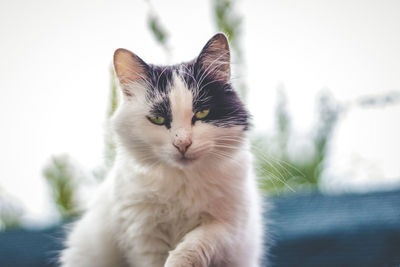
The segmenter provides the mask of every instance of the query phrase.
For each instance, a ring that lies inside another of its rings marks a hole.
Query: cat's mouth
[[[177,159],[178,162],[182,164],[189,164],[195,161],[198,158],[192,157],[190,157],[186,155],[180,155]]]
[[[189,158],[185,156],[183,156],[179,158],[179,161],[182,162],[191,162],[195,160],[195,158]]]

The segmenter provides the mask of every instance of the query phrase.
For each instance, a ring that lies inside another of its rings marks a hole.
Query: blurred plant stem
[[[17,200],[2,190],[1,186],[0,189],[0,231],[7,229],[19,228],[21,225],[21,221],[23,213],[23,210]]]
[[[171,59],[171,51],[169,43],[169,35],[166,29],[162,23],[161,22],[160,18],[150,0],[145,0],[148,5],[149,9],[148,11],[147,22],[148,28],[150,32],[156,41],[164,50],[166,54],[167,58],[167,62],[170,63]]]
[[[44,167],[43,174],[46,180],[50,187],[52,197],[58,211],[62,219],[69,219],[73,218],[79,214],[76,201],[77,185],[79,178],[77,175],[77,170],[76,168],[67,155],[59,155],[51,158],[50,162]]]
[[[113,66],[111,66],[110,69],[111,82],[110,85],[110,98],[107,116],[108,123],[110,119],[114,113],[118,106],[118,83],[115,72]],[[116,154],[116,150],[115,141],[114,142],[112,131],[110,126],[108,125],[105,136],[105,164],[108,169],[110,169],[115,159]]]
[[[368,107],[383,107],[388,105],[399,104],[400,102],[400,91],[391,91],[393,92],[388,92],[383,94],[371,96],[365,96],[360,98],[355,104],[359,105],[359,106],[367,108]]]
[[[111,168],[115,160],[116,154],[116,147],[115,142],[111,128],[110,123],[111,118],[118,106],[119,101],[118,94],[118,83],[116,75],[113,66],[110,66],[110,76],[111,78],[110,83],[109,102],[107,111],[106,122],[106,127],[104,137],[104,165],[100,166],[100,167],[93,171],[94,176],[99,180],[103,180]]]
[[[235,64],[232,64],[232,68],[234,76],[235,87],[243,101],[246,102],[247,90],[247,86],[243,78],[245,74],[244,71],[245,70],[244,66],[245,62],[241,45],[242,35],[242,24],[243,20],[241,16],[236,12],[235,8],[236,0],[214,0],[212,1],[214,20],[217,30],[226,34],[230,43],[233,57],[232,62]]]

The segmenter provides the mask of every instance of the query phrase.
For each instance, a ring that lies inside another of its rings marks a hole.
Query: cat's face
[[[216,34],[204,47],[198,58],[188,63],[162,67],[147,64],[134,54],[124,49],[118,49],[114,56],[114,66],[122,88],[124,97],[122,103],[113,119],[115,129],[122,144],[137,160],[147,164],[166,164],[174,167],[185,168],[211,161],[219,160],[230,157],[243,143],[244,133],[248,127],[248,114],[230,84],[229,49],[226,37],[222,34]]]

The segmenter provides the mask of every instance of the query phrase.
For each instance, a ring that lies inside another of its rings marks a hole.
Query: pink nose
[[[192,143],[193,142],[189,139],[185,139],[187,140],[180,140],[173,143],[175,144],[173,144],[178,150],[182,155],[186,152]]]

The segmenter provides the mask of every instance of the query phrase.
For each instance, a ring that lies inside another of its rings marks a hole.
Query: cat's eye
[[[165,122],[165,118],[161,116],[148,116],[148,119],[153,123],[159,125],[163,125]]]
[[[199,111],[195,113],[195,117],[198,119],[202,119],[206,117],[207,117],[207,114],[208,116],[210,110],[208,109],[204,109],[206,110]]]

